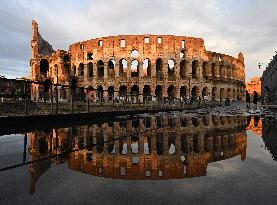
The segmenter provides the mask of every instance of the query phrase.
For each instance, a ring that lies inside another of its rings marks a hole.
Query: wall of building
[[[67,83],[71,78],[77,78],[79,86],[98,88],[106,90],[111,89],[118,91],[124,88],[128,92],[134,91],[148,95],[154,95],[164,97],[170,96],[179,98],[189,96],[199,97],[200,96],[208,96],[216,100],[223,100],[227,97],[231,99],[243,98],[245,87],[245,70],[243,53],[239,53],[237,58],[232,57],[224,54],[206,51],[203,39],[183,36],[163,35],[123,35],[106,37],[88,40],[70,45],[68,52],[59,50],[51,52],[49,55],[44,55],[39,48],[42,47],[37,39],[39,34],[38,31],[37,23],[33,21],[33,36],[32,47],[33,53],[31,61],[32,73],[32,79],[37,80],[42,80],[49,79],[53,82]],[[41,72],[42,61],[47,61],[49,64],[46,74]],[[137,55],[131,55],[134,50]],[[67,63],[64,59],[69,59]],[[38,92],[38,88],[33,92]],[[148,61],[148,69],[146,67]]]
[[[270,91],[270,98],[272,102],[271,103],[275,105],[277,104],[277,55],[275,55],[273,59],[269,64],[269,65],[263,73],[261,81],[262,81],[262,94],[263,94],[266,87],[268,87]]]

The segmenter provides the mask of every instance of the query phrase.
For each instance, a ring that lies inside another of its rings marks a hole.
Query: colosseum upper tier
[[[120,91],[119,94],[130,93],[149,95],[153,95],[159,97],[198,97],[207,96],[211,99],[218,100],[242,98],[245,90],[245,67],[243,54],[240,52],[237,58],[216,52],[206,51],[203,39],[183,36],[165,35],[122,35],[98,38],[76,43],[69,46],[69,51],[59,50],[55,51],[49,43],[42,38],[38,31],[38,25],[34,20],[32,23],[33,37],[32,41],[31,80],[38,81],[50,80],[54,83],[67,84],[74,78],[76,78],[79,86],[88,87],[112,91]],[[38,85],[32,88],[33,97],[39,98],[41,89]]]

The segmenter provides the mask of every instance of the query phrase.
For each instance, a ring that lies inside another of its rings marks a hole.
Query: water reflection
[[[156,115],[147,115],[139,116],[134,119],[129,119],[125,117],[119,118],[117,122],[112,122],[67,128],[33,132],[28,134],[31,143],[29,148],[30,160],[39,162],[29,163],[29,172],[31,180],[30,187],[30,193],[35,192],[35,185],[40,176],[50,168],[52,163],[67,163],[69,169],[91,175],[102,177],[118,179],[160,179],[177,179],[206,176],[208,164],[217,161],[225,160],[236,156],[240,156],[241,160],[245,160],[246,156],[247,138],[246,134],[247,120],[245,117],[230,115],[231,116],[210,115],[196,116],[185,114],[175,114],[160,113]]]
[[[262,123],[262,138],[265,144],[266,149],[271,153],[272,157],[276,162],[277,160],[277,118],[271,117],[273,116],[269,116],[265,118]]]

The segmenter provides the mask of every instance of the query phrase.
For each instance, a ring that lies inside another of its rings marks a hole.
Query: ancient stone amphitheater
[[[51,45],[40,36],[37,23],[33,20],[32,25],[33,31],[31,69],[31,80],[42,81],[49,79],[54,83],[69,84],[73,78],[77,79],[78,85],[86,88],[90,86],[96,89],[110,91],[103,93],[105,97],[114,91],[121,91],[115,95],[125,95],[126,93],[150,95],[160,97],[174,97],[178,98],[185,97],[198,97],[208,96],[210,99],[223,101],[226,98],[235,99],[243,97],[245,86],[245,67],[243,54],[239,53],[238,57],[232,57],[224,54],[208,51],[205,48],[203,39],[183,36],[165,35],[122,35],[98,38],[76,43],[69,46],[69,51],[60,50],[54,51]],[[35,85],[32,89],[33,97],[39,98],[42,90],[41,86]],[[60,93],[59,95],[67,96],[69,93]]]

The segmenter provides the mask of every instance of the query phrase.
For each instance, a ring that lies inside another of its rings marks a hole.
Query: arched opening
[[[100,59],[97,63],[97,77],[98,79],[102,79],[104,76],[104,62],[101,60]]]
[[[131,88],[131,95],[134,96],[138,96],[139,94],[139,87],[137,85],[133,85]]]
[[[125,85],[121,85],[119,88],[119,96],[122,97],[126,97],[127,95],[127,87]]]
[[[114,91],[114,87],[113,86],[109,86],[108,89],[108,99],[111,101],[113,99]]]
[[[59,71],[58,70],[58,65],[56,63],[54,66],[54,75],[58,75]]]
[[[70,56],[67,54],[66,53],[63,57],[63,60],[65,63],[70,62]]]
[[[115,61],[112,59],[108,61],[108,73],[109,77],[113,77],[115,74],[115,68],[114,70],[115,66]]]
[[[212,63],[211,67],[211,71],[212,77],[215,77],[216,75],[216,63]]]
[[[187,65],[186,60],[182,60],[180,63],[180,77],[182,78],[186,78],[186,63]]]
[[[236,99],[236,91],[237,90],[233,89],[233,99]]]
[[[93,60],[93,54],[91,53],[87,53],[87,60]]]
[[[170,85],[167,90],[168,98],[172,100],[173,99],[175,98],[175,87],[172,85]]]
[[[132,50],[131,54],[131,58],[135,58],[139,57],[139,52],[136,50]]]
[[[220,101],[223,102],[225,100],[226,96],[225,97],[225,92],[224,88],[221,88],[220,91]]]
[[[187,94],[187,90],[185,86],[181,86],[180,91],[180,97],[185,98],[186,98]]]
[[[103,87],[102,86],[98,86],[97,89],[96,95],[97,99],[97,101],[101,101],[99,100],[103,99]]]
[[[175,80],[175,64],[173,59],[169,59],[171,60],[168,60],[168,76],[169,80]]]
[[[217,93],[216,95],[217,91],[217,88],[215,86],[212,90],[212,100],[216,100],[217,98]]]
[[[160,85],[156,86],[155,93],[155,96],[159,99],[157,100],[162,100],[163,94],[162,87],[163,86]]]
[[[70,64],[69,63],[65,63],[64,66],[64,71],[65,75],[69,75],[70,73]]]
[[[224,77],[225,72],[224,68],[225,70],[224,65],[220,65],[220,77]]]
[[[83,76],[84,74],[84,64],[82,63],[80,63],[78,69],[78,76]]]
[[[163,80],[163,73],[162,68],[163,70],[162,59],[160,58],[159,57],[156,61],[156,79],[159,80]]]
[[[206,77],[208,73],[208,63],[207,62],[203,62],[202,71],[203,76]]]
[[[227,91],[227,98],[231,99],[232,97],[232,92],[230,88],[228,88]]]
[[[119,76],[126,77],[127,77],[127,60],[125,59],[121,59],[119,62]]]
[[[163,148],[163,140],[164,142],[163,137],[163,133],[159,132],[157,134],[156,146],[157,148],[157,153],[158,155],[162,155],[164,153]]]
[[[199,97],[199,88],[196,86],[195,85],[192,89],[191,94],[192,98],[194,101],[198,99],[197,98]]]
[[[91,78],[93,77],[93,63],[91,62],[89,62],[87,66],[88,73],[88,77]]]
[[[151,64],[149,59],[144,59],[143,64],[143,76],[147,77],[151,77]]]
[[[49,92],[51,87],[52,81],[50,79],[46,79],[44,82],[44,91],[45,93]]]
[[[131,77],[138,77],[139,75],[139,64],[138,60],[133,60],[131,63]]]
[[[202,98],[205,99],[203,98],[208,97],[209,93],[208,92],[208,87],[204,87],[202,91]]]
[[[169,135],[168,138],[168,152],[170,155],[174,155],[176,152],[176,141],[175,143],[176,139],[176,134],[175,132],[171,132],[167,135]]]
[[[49,63],[46,59],[42,59],[40,62],[40,75],[47,76],[47,74],[49,71]]]
[[[151,89],[149,85],[144,85],[143,91],[143,95],[147,97],[147,96],[151,96]]]
[[[198,78],[198,70],[199,64],[197,60],[194,60],[192,63],[192,78]]]

